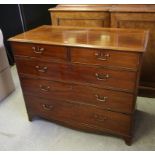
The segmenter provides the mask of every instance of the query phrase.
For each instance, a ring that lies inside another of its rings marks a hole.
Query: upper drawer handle
[[[48,110],[49,111],[53,109],[53,105],[43,104],[42,106],[44,110]]]
[[[107,80],[109,78],[109,74],[102,74],[96,73],[95,75],[98,80]]]
[[[95,54],[96,58],[100,60],[105,61],[110,57],[110,54],[109,53],[105,53],[100,51],[101,52],[96,52]]]
[[[44,66],[46,67],[36,66],[34,67],[38,70],[37,71],[44,73],[47,71],[48,67]]]
[[[32,49],[34,53],[38,54],[42,54],[44,50],[44,48],[36,47],[33,46]]]
[[[106,102],[108,97],[104,96],[99,96],[98,94],[94,95],[96,96],[96,100],[102,102]]]
[[[50,90],[50,86],[46,86],[40,85],[40,89],[43,91],[48,92]]]

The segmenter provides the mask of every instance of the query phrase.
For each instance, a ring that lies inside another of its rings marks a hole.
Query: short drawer
[[[94,86],[105,88],[105,87],[117,89],[126,90],[132,92],[135,90],[136,72],[130,72],[126,71],[114,70],[107,69],[100,67],[94,67],[79,65],[68,64],[56,63],[48,63],[41,61],[36,61],[21,59],[16,60],[16,61],[19,73],[31,75],[53,80],[61,80],[70,82],[74,82],[78,83],[96,85]]]
[[[106,109],[120,112],[125,113],[132,113],[133,111],[133,100],[134,98],[132,94],[103,89],[96,88],[88,86],[84,86],[75,84],[63,83],[62,82],[50,81],[39,79],[35,79],[23,77],[21,77],[21,84],[25,95],[26,94],[32,94],[35,96],[39,96],[43,98],[50,99],[55,99],[66,100],[80,103],[97,107],[100,109]]]
[[[66,61],[67,59],[67,48],[61,46],[49,45],[41,44],[25,43],[21,43],[13,42],[12,44],[12,48],[15,56],[32,57],[36,58],[40,58],[44,60],[59,60]]]
[[[34,114],[48,119],[55,120],[63,122],[70,122],[71,125],[73,121],[75,124],[76,122],[101,130],[107,130],[115,133],[119,133],[124,135],[129,134],[131,123],[131,115],[126,115],[124,114],[97,109],[92,107],[78,104],[69,102],[63,102],[56,100],[47,100],[40,98],[32,96],[25,96],[25,99],[28,111],[29,113],[29,110]]]
[[[109,66],[125,68],[129,68],[137,70],[139,63],[139,54],[126,52],[107,50],[92,49],[84,48],[72,48],[70,49],[71,53],[71,61],[75,63],[89,64],[94,65],[98,65]]]

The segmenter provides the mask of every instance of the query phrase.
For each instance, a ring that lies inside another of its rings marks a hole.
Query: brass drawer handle
[[[97,114],[94,114],[94,116],[95,120],[101,122],[105,122],[108,118],[106,116],[102,116]]]
[[[96,52],[95,55],[97,59],[104,61],[109,60],[107,59],[111,56],[110,55],[109,53],[105,53],[100,51],[101,52]]]
[[[109,74],[103,74],[95,73],[96,78],[99,80],[107,80],[109,78]]]
[[[94,95],[96,96],[96,100],[102,102],[106,102],[108,98],[109,97],[103,96],[99,96],[98,94]]]
[[[48,67],[44,66],[46,67],[36,66],[34,67],[38,70],[37,71],[44,73],[47,71]]]
[[[33,46],[32,49],[34,53],[38,54],[42,54],[44,50],[44,48],[36,47]]]
[[[39,86],[42,91],[48,92],[50,90],[50,86],[45,86],[41,85]]]
[[[53,109],[53,106],[52,105],[44,104],[42,106],[44,110],[48,110],[49,111]]]

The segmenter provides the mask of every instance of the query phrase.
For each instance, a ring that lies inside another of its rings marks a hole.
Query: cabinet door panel
[[[140,81],[140,85],[147,86],[149,86],[150,83],[152,83],[152,88],[154,83],[154,87],[155,85],[155,68],[154,70],[155,62],[155,50],[154,52],[155,46],[155,13],[112,13],[111,16],[111,27],[124,28],[132,28],[145,29],[149,29],[150,31],[148,47],[147,51],[144,55],[144,59],[143,61],[141,74]]]
[[[75,11],[71,12],[71,11],[69,12],[53,12],[51,17],[52,19],[53,25],[70,26],[74,26],[91,27],[109,27],[110,23],[109,25],[110,21],[109,23],[110,18],[109,13],[105,12],[73,12]]]

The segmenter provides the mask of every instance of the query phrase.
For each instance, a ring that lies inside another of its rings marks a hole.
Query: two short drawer
[[[100,109],[106,109],[120,112],[125,113],[132,113],[133,111],[133,95],[128,93],[115,91],[90,87],[91,86],[85,86],[74,84],[52,81],[37,79],[28,78],[24,77],[21,77],[21,84],[25,94],[32,94],[35,96],[37,96],[51,100],[55,99],[64,101],[65,100],[73,102],[81,103],[82,104],[91,105],[99,108]]]
[[[12,47],[14,50],[14,54],[17,56],[30,57],[39,58],[43,60],[58,61],[66,61],[66,62],[70,60],[73,63],[77,63],[94,65],[105,66],[109,66],[137,70],[139,63],[139,54],[126,52],[109,50],[95,49],[71,47],[45,45],[43,44],[20,43],[14,43],[13,42]]]
[[[59,100],[49,100],[36,97],[32,96],[25,95],[25,99],[27,103],[27,106],[28,110],[32,111],[37,115],[49,119],[47,120],[52,120],[70,123],[67,125],[71,125],[74,126],[74,124],[78,123],[83,125],[89,127],[96,129],[98,131],[108,131],[114,133],[116,133],[122,135],[129,135],[130,133],[131,123],[131,119],[130,115],[120,114],[122,113],[117,113],[99,109],[85,105],[78,104],[64,101],[63,102]]]

